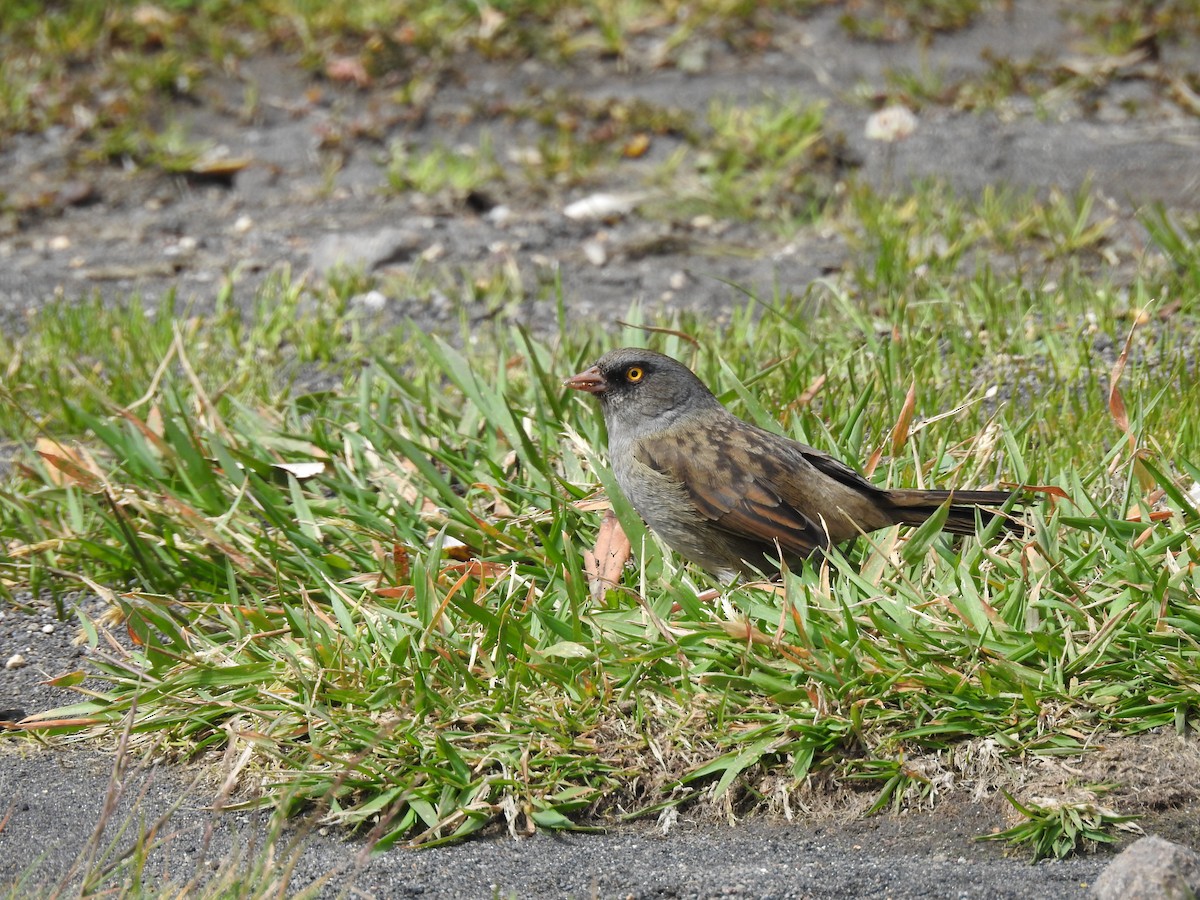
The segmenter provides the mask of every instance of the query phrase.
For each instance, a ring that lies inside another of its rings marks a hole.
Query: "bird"
[[[781,562],[794,569],[835,545],[892,525],[919,525],[944,506],[949,506],[943,529],[954,534],[975,534],[977,508],[997,510],[1013,497],[1013,491],[888,489],[873,483],[849,465],[813,447],[763,429],[734,416],[687,366],[667,355],[645,349],[628,347],[607,352],[591,367],[565,380],[565,386],[597,397],[607,429],[609,465],[622,492],[647,525],[674,551],[725,581],[778,574]]]

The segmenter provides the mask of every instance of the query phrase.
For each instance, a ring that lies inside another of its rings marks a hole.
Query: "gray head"
[[[680,418],[712,408],[724,409],[703,382],[683,364],[663,354],[639,348],[621,348],[605,354],[593,367],[566,380],[566,386],[593,394],[600,400],[605,419],[610,431],[617,425],[636,433],[664,427]]]

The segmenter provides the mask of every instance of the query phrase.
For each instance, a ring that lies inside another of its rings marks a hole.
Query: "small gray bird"
[[[691,370],[671,357],[640,348],[623,348],[606,353],[593,367],[566,380],[565,385],[598,397],[608,431],[610,466],[621,489],[652,530],[681,555],[725,579],[777,570],[780,556],[792,566],[829,546],[893,524],[919,525],[946,503],[950,505],[944,529],[956,534],[975,534],[976,507],[1001,507],[1012,495],[1006,491],[889,490],[875,485],[846,464],[814,448],[754,426],[732,415]]]

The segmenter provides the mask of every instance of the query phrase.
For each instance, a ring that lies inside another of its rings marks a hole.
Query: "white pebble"
[[[639,203],[646,199],[647,194],[639,193],[618,194],[596,193],[570,204],[563,209],[563,214],[568,218],[579,221],[614,218],[622,216],[634,210]]]
[[[483,217],[497,227],[502,227],[509,223],[513,217],[512,209],[504,205],[497,205],[487,212]]]
[[[607,262],[608,256],[607,251],[604,246],[600,241],[592,240],[584,242],[582,248],[585,256],[591,264],[598,267],[603,266]]]
[[[893,105],[876,112],[869,117],[866,124],[865,133],[866,139],[891,143],[899,141],[908,137],[916,130],[917,120],[914,114],[904,106]]]
[[[5,662],[5,668],[8,670],[13,670],[21,668],[27,665],[27,662],[21,653],[15,653]]]
[[[41,627],[41,632],[44,634],[51,634],[55,632],[55,626],[52,624],[46,624]]]
[[[383,309],[387,304],[387,297],[381,292],[377,290],[372,290],[355,296],[351,301],[370,311],[378,311]]]

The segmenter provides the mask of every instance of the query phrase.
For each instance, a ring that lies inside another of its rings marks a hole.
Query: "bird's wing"
[[[804,457],[807,461],[819,471],[847,487],[867,495],[885,494],[886,490],[875,484],[855,469],[843,462],[819,450],[798,442],[790,442]]]
[[[741,543],[757,543],[770,556],[775,545],[785,554],[806,557],[818,548],[829,547],[829,537],[817,518],[819,511],[803,496],[803,474],[795,469],[806,464],[793,452],[778,453],[789,448],[761,436],[769,434],[739,422],[737,427],[707,432],[699,449],[694,443],[671,440],[641,441],[634,452],[641,463],[682,484],[695,505],[697,514]]]

